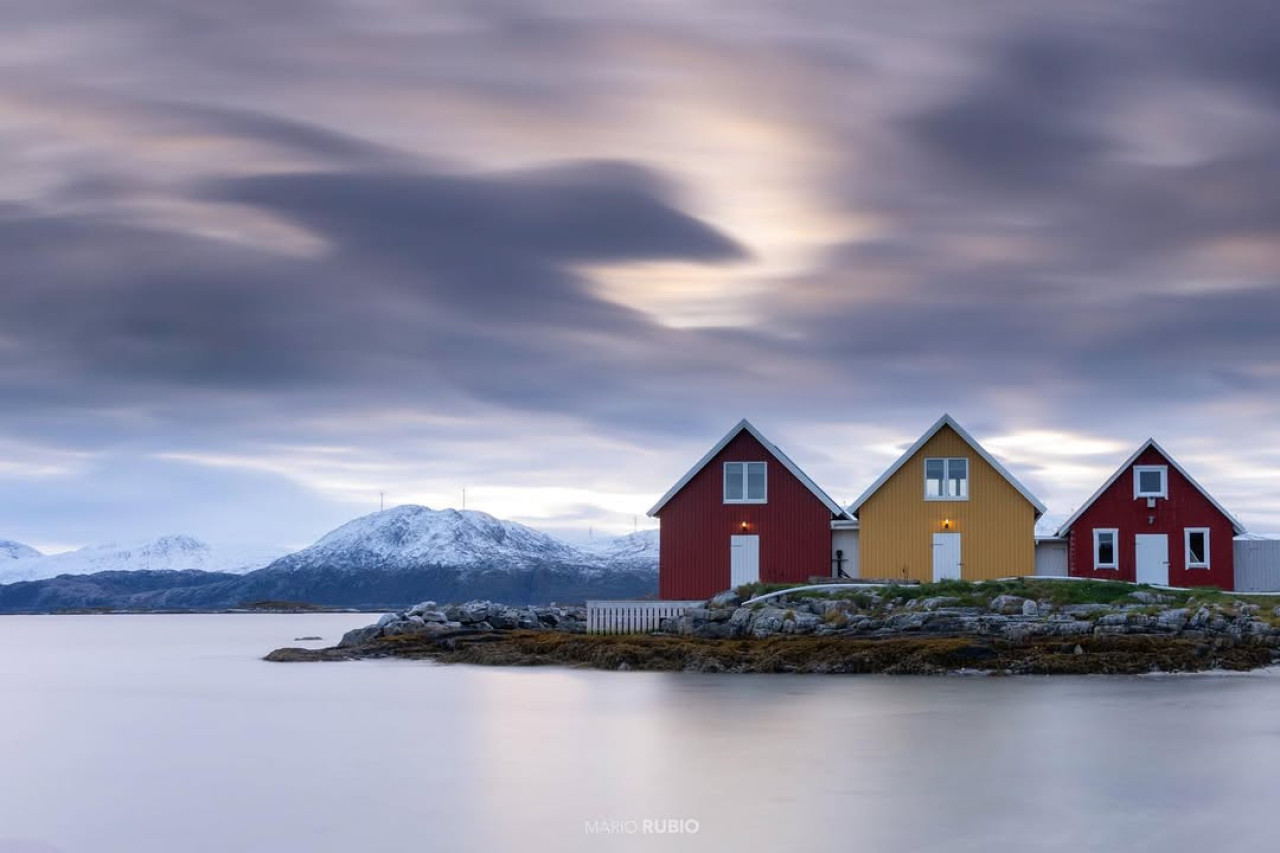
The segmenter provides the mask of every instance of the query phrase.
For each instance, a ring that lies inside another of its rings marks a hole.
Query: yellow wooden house
[[[950,578],[983,580],[1035,574],[1035,523],[1046,507],[949,415],[944,415],[913,445],[848,509],[858,519],[860,575],[865,578],[887,578],[927,582]]]

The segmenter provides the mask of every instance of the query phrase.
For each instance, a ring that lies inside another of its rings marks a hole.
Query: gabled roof
[[[1115,472],[1057,531],[1057,536],[1063,536],[1081,515],[1127,471],[1133,466],[1138,458],[1149,449],[1154,449],[1172,466],[1220,512],[1231,522],[1236,535],[1247,533],[1242,524],[1211,495],[1169,454],[1151,437],[1133,453]]]
[[[735,438],[744,430],[751,435],[835,515],[844,518],[848,517],[843,509],[811,480],[799,467],[776,446],[766,439],[762,433],[747,420],[743,419],[737,424],[698,462],[648,511],[647,516],[654,516]]]
[[[1035,508],[1037,518],[1046,511],[1046,507],[1000,463],[993,457],[965,430],[949,415],[949,414],[945,414],[928,430],[847,509],[851,515],[857,513],[861,506],[893,476],[930,440],[944,427],[949,426],[984,460],[990,465]]]

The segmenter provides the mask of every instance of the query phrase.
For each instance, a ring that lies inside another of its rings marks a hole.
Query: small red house
[[[1057,535],[1068,540],[1068,575],[1180,587],[1213,586],[1226,590],[1234,589],[1233,536],[1245,533],[1244,527],[1152,439],[1141,446],[1090,499],[1063,524]]]
[[[737,424],[655,504],[648,514],[659,519],[659,598],[670,600],[704,599],[747,582],[792,583],[832,574],[832,521],[852,522],[852,518],[746,419]]]

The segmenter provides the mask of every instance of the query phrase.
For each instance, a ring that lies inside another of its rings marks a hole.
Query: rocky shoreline
[[[674,619],[664,620],[657,634],[606,636],[587,635],[585,607],[513,607],[482,601],[440,606],[431,601],[381,618],[378,623],[348,632],[337,646],[326,649],[279,648],[265,658],[272,661],[329,661],[392,657],[490,665],[561,665],[609,669],[765,672],[937,674],[968,671],[1008,674],[1191,672],[1217,669],[1246,670],[1280,662],[1280,610],[1215,592],[1199,594],[1138,588],[1106,590],[1112,601],[1072,602],[1081,590],[1018,582],[1001,586],[951,584],[950,595],[932,595],[929,588],[888,587],[847,594],[790,594],[746,607],[742,595],[724,593]]]

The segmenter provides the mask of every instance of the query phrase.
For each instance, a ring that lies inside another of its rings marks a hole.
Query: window
[[[1096,529],[1093,531],[1094,569],[1118,569],[1118,529]]]
[[[1134,498],[1167,498],[1167,466],[1134,466]]]
[[[1186,528],[1185,535],[1186,568],[1210,568],[1210,554],[1209,550],[1210,532],[1208,528]]]
[[[926,458],[925,463],[925,500],[967,500],[969,496],[968,475],[968,460],[964,458]]]
[[[724,503],[766,503],[766,462],[726,462],[724,468]]]

